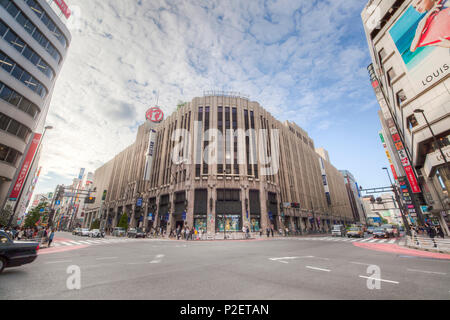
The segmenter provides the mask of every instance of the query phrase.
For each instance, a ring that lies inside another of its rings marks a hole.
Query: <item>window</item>
[[[61,57],[54,46],[50,42],[23,13],[19,9],[12,1],[1,1],[0,3],[10,14],[19,24],[23,26],[26,31],[54,58],[58,63],[61,61]],[[58,38],[60,41],[62,40]]]
[[[24,70],[12,60],[1,51],[0,52],[0,63],[3,69],[12,74],[15,78],[23,83],[43,98],[47,95],[47,91],[41,83]]]
[[[13,90],[1,82],[0,83],[0,99],[1,99],[17,107],[24,112],[30,115],[34,119],[38,113],[39,109],[36,105]]]
[[[388,83],[390,86],[392,81],[396,76],[396,74],[393,68],[390,68],[387,73]]]
[[[384,48],[383,48],[379,51],[378,55],[379,55],[380,62],[386,57],[386,53]]]
[[[410,132],[414,127],[415,127],[419,124],[418,123],[416,119],[414,114],[410,116],[407,119],[407,127]]]
[[[400,107],[401,107],[402,103],[407,100],[407,98],[403,90],[399,90],[401,91],[397,92],[396,97],[397,106]]]
[[[55,73],[43,59],[33,50],[19,37],[10,29],[5,26],[8,30],[4,38],[7,42],[23,55],[29,61],[38,68],[38,70],[45,74],[49,79],[53,79]],[[0,27],[4,24],[0,19]]]
[[[0,144],[0,161],[4,161],[9,163],[13,165],[15,165],[18,157],[20,153],[16,150],[4,145]]]

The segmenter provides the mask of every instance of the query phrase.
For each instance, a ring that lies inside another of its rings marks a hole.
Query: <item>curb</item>
[[[414,246],[407,245],[403,246],[412,249],[424,251],[437,253],[450,254],[450,251],[445,251],[437,249],[432,249],[416,247]]]

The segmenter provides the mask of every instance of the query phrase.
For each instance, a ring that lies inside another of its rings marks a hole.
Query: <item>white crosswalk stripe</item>
[[[377,242],[379,243],[383,243],[387,241],[387,239],[382,239]]]
[[[392,244],[396,242],[396,239],[393,239],[391,240],[387,243]]]
[[[77,245],[81,245],[81,243],[79,242],[74,241],[70,241],[70,243]]]

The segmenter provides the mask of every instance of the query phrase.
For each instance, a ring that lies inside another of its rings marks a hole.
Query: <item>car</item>
[[[95,238],[99,238],[104,237],[103,231],[102,233],[99,229],[94,229],[89,231],[89,237]]]
[[[345,227],[342,225],[333,225],[332,232],[332,236],[338,236],[342,237],[345,236]]]
[[[389,224],[385,224],[380,227],[383,228],[384,228],[386,232],[387,237],[396,237],[398,232],[398,231],[395,226]]]
[[[375,229],[375,227],[368,227],[367,230],[368,235],[369,234],[373,234],[373,232]]]
[[[353,237],[364,238],[364,233],[362,229],[363,228],[355,227],[350,227],[348,231],[346,233],[349,238]]]
[[[120,227],[115,227],[117,228],[114,228],[112,235],[117,237],[121,237],[125,236],[126,232],[124,228]]]
[[[0,273],[6,268],[19,267],[19,266],[33,262],[37,257],[37,253],[39,249],[39,243],[37,242],[13,241],[4,231],[0,231]]]
[[[145,238],[146,236],[146,234],[142,229],[138,228],[130,228],[127,234],[128,238]]]
[[[376,238],[384,238],[389,237],[386,231],[386,229],[379,227],[380,228],[375,228],[373,232],[373,237]]]
[[[79,235],[81,231],[81,228],[76,228],[72,231],[72,235]]]
[[[82,228],[79,233],[79,235],[83,237],[85,236],[89,237],[90,233],[89,229],[85,228]]]

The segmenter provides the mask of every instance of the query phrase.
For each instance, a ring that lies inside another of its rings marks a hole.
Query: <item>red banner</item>
[[[404,167],[405,172],[411,187],[412,192],[415,193],[420,193],[421,191],[421,190],[416,179],[411,165]]]
[[[71,11],[68,6],[64,1],[65,0],[54,0],[54,1],[58,6],[59,7],[66,18],[69,19],[70,15],[71,15]]]
[[[9,198],[13,200],[17,200],[19,196],[25,182],[27,175],[31,168],[32,161],[39,145],[42,135],[40,134],[34,134],[32,142],[28,152],[22,166],[13,189],[9,197]]]
[[[395,180],[398,180],[398,178],[394,165],[391,164],[391,169]]]

